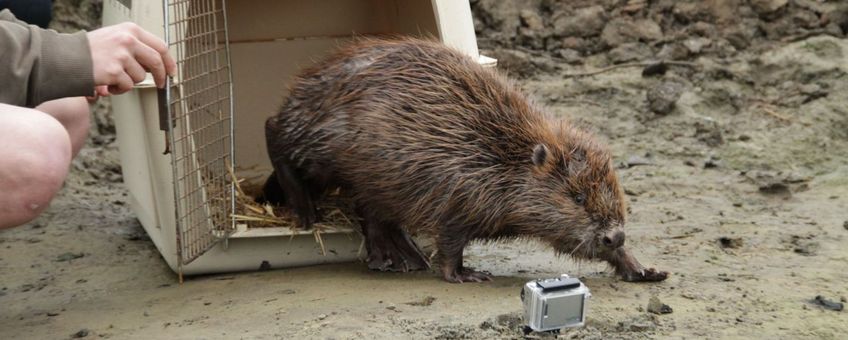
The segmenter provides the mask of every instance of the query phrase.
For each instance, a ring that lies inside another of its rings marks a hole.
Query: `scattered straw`
[[[237,222],[245,224],[250,228],[259,228],[278,227],[289,228],[293,230],[303,230],[295,214],[285,207],[257,203],[254,198],[243,189],[242,183],[246,181],[237,177],[232,169],[228,168],[228,172],[235,187],[235,212],[231,215]],[[321,222],[312,225],[312,231],[317,242],[320,246],[322,253],[326,255],[326,250],[321,233],[325,232],[359,230],[357,220],[348,216],[354,216],[351,202],[342,196],[338,190],[330,194],[317,205],[321,215]]]

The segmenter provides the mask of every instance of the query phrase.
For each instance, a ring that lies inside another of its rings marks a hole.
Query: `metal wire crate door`
[[[229,173],[233,167],[232,86],[227,35],[225,4],[223,0],[164,0],[167,41],[177,62],[178,73],[167,92],[170,143],[175,191],[178,257],[181,265],[188,264],[208,250],[234,230],[232,215],[234,207],[234,187]]]

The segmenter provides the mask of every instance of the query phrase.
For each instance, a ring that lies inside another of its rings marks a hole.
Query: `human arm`
[[[101,28],[87,33],[63,34],[29,25],[16,20],[10,12],[3,10],[0,14],[0,102],[31,107],[52,99],[67,97],[92,95],[96,86],[98,95],[119,94],[131,90],[134,84],[143,80],[147,72],[152,73],[157,86],[162,87],[168,74],[176,74],[176,64],[168,52],[167,46],[162,40],[131,22]]]
[[[70,34],[64,34],[26,24],[16,19],[8,10],[0,11],[0,103],[4,103],[21,106],[33,107],[43,102],[59,98],[91,95],[95,86],[91,54],[87,37],[85,32]]]

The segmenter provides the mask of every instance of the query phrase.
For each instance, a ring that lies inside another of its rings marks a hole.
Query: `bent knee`
[[[0,148],[0,159],[5,160],[2,165],[0,183],[4,193],[0,200],[3,204],[5,218],[0,223],[7,226],[23,224],[35,218],[46,209],[52,199],[61,188],[68,172],[71,158],[71,144],[69,135],[61,123],[46,114],[34,112],[27,112],[11,121],[8,116],[4,117],[5,128],[0,128],[4,134],[2,138],[7,147]]]
[[[71,144],[69,135],[62,125],[57,121],[48,117],[44,117],[43,121],[39,123],[39,132],[34,135],[30,150],[22,158],[22,163],[26,164],[26,169],[21,176],[32,189],[29,205],[30,208],[43,210],[56,193],[61,187],[68,173],[71,159]]]

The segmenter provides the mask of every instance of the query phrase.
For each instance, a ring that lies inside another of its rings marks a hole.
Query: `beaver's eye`
[[[578,193],[574,198],[575,202],[579,205],[583,205],[585,203],[586,199],[585,195],[581,193]]]

